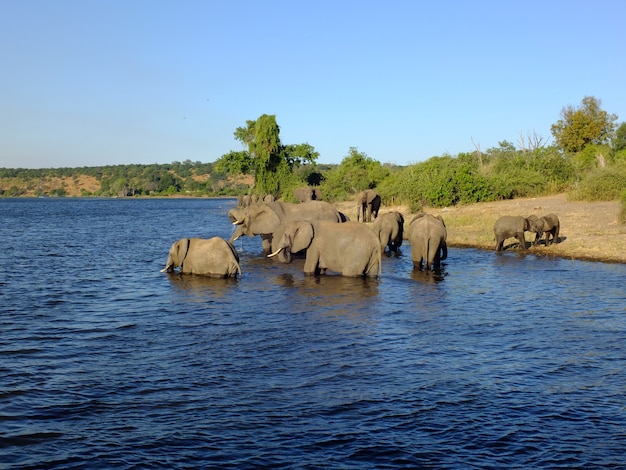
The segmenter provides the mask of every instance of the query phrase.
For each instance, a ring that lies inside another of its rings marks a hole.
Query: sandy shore
[[[453,247],[470,247],[493,250],[495,245],[493,227],[497,218],[503,215],[516,215],[527,216],[533,214],[540,216],[550,213],[556,213],[560,220],[560,243],[548,246],[541,245],[528,249],[533,253],[549,256],[595,261],[626,263],[626,225],[619,224],[618,218],[621,207],[619,201],[601,202],[568,202],[565,194],[543,197],[517,199],[460,206],[440,209],[426,208],[425,212],[443,216],[448,232],[448,246]],[[405,223],[409,223],[413,216],[406,207],[400,206],[395,207],[383,206],[379,212],[399,211],[405,216]],[[356,206],[351,201],[338,204],[339,209],[347,214],[351,219],[356,220]],[[517,240],[508,238],[505,242],[505,249],[517,250]],[[526,232],[526,240],[530,241],[536,234]]]

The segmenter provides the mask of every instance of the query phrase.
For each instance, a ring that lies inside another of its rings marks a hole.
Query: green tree
[[[359,152],[356,147],[351,147],[348,154],[342,161],[340,165],[330,170],[324,175],[325,179],[322,185],[322,191],[324,198],[333,201],[343,200],[348,198],[362,190],[375,188],[389,175],[390,171],[388,168],[384,167],[377,161],[369,157],[364,152]]]
[[[551,126],[551,131],[559,148],[573,154],[582,151],[589,143],[598,145],[607,144],[611,139],[615,130],[617,115],[608,113],[601,109],[601,101],[593,96],[584,97],[580,108],[575,108],[569,104],[561,110],[561,119]]]
[[[214,167],[217,172],[233,174],[249,174],[252,170],[253,161],[250,155],[247,151],[231,151],[216,160]]]
[[[615,133],[614,137],[612,141],[612,148],[615,153],[619,152],[626,149],[626,122],[623,122],[617,129]]]

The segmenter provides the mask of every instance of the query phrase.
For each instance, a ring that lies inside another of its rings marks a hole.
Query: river
[[[626,265],[548,258],[508,251],[501,255],[489,251],[451,248],[440,277],[413,271],[407,243],[401,256],[384,257],[382,279],[352,279],[335,275],[304,277],[301,259],[287,265],[264,258],[258,238],[237,240],[243,275],[238,279],[216,279],[161,273],[171,244],[182,237],[230,237],[233,229],[226,215],[235,199],[49,199],[0,199],[0,238],[5,256],[0,282],[0,468],[11,469],[302,468],[481,468],[623,468],[626,435]]]

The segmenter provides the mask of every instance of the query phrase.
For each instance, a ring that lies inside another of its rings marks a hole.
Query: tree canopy
[[[601,145],[609,143],[613,136],[616,125],[617,115],[609,113],[601,109],[601,100],[591,96],[583,97],[581,106],[577,108],[570,105],[564,107],[561,112],[561,119],[551,126],[551,131],[556,141],[557,146],[567,153],[576,153],[581,151],[589,144]]]
[[[270,194],[279,197],[287,194],[291,188],[302,182],[300,176],[307,172],[301,172],[296,175],[295,170],[305,165],[315,165],[319,153],[309,143],[282,145],[280,138],[280,129],[276,121],[275,115],[264,114],[255,120],[247,120],[245,126],[239,127],[234,131],[234,137],[249,149],[243,152],[231,152],[221,157],[216,162],[216,168],[232,173],[252,173],[255,178],[254,193],[261,195]]]

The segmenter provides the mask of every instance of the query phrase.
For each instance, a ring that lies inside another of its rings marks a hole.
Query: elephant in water
[[[411,253],[414,269],[422,269],[422,265],[427,272],[432,267],[438,270],[441,261],[447,259],[447,231],[442,217],[429,214],[419,214],[412,219],[409,225],[408,232],[408,238],[411,244]]]
[[[306,258],[304,266],[304,275],[325,274],[327,269],[352,277],[364,276],[380,278],[382,270],[382,252],[379,240],[373,230],[369,227],[357,222],[336,223],[325,221],[314,222],[300,221],[289,224],[278,242],[276,251],[267,256],[273,257],[284,251],[291,252],[306,250]]]
[[[372,228],[379,238],[383,252],[388,245],[390,252],[397,252],[402,243],[404,234],[404,217],[400,212],[396,211],[382,214],[376,219],[372,225]]]
[[[298,204],[277,201],[272,203],[258,203],[245,208],[238,207],[231,209],[228,213],[229,220],[237,227],[229,241],[232,243],[243,235],[252,236],[261,235],[263,250],[266,254],[276,250],[278,241],[281,237],[287,224],[300,220],[312,222],[326,220],[335,223],[343,222],[342,216],[332,204],[322,201],[310,201]],[[282,252],[278,259],[282,262],[291,262],[291,257]]]
[[[368,189],[358,193],[356,197],[357,209],[357,221],[366,222],[372,222],[372,217],[377,218],[381,202],[381,197],[374,189]]]
[[[533,216],[528,217],[516,216],[502,216],[496,220],[494,227],[495,245],[495,252],[502,252],[504,241],[508,238],[517,238],[520,244],[520,248],[525,251],[526,247],[524,232],[527,231],[535,232],[540,239],[542,235],[542,230],[537,218]]]
[[[214,237],[209,239],[193,238],[184,238],[173,243],[170,249],[165,268],[160,272],[171,272],[180,267],[180,273],[203,275],[213,277],[236,277],[241,275],[238,253],[231,243],[219,237]]]
[[[552,243],[559,243],[560,222],[558,217],[555,213],[551,213],[539,218],[535,216],[529,216],[528,219],[534,219],[537,225],[545,235],[545,245],[547,246]],[[537,245],[541,238],[541,233],[536,233],[533,245]],[[550,240],[550,235],[553,238]]]

